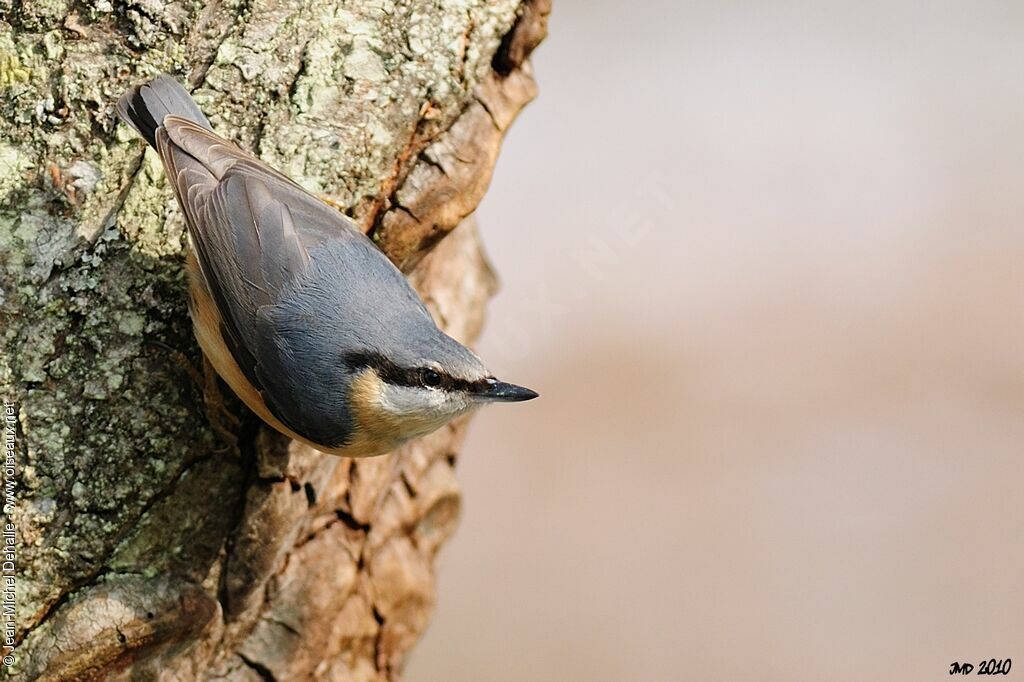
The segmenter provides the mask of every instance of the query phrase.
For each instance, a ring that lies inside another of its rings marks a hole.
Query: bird
[[[158,153],[185,219],[190,245],[187,261],[190,314],[198,343],[210,364],[247,407],[278,432],[330,455],[364,457],[387,454],[411,439],[431,433],[453,419],[488,403],[533,400],[538,392],[496,379],[474,352],[440,330],[415,290],[385,254],[345,215],[235,143],[217,134],[187,90],[165,73],[126,91],[116,104],[117,113]]]

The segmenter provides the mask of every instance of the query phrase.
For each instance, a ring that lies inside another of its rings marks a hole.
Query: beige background
[[[495,372],[540,390],[540,401],[492,408],[478,417],[459,466],[466,499],[461,529],[439,558],[441,578],[437,616],[406,671],[412,682],[695,680],[945,680],[952,661],[1013,656],[1012,681],[1024,675],[1024,4],[971,1],[921,3],[595,2],[557,0],[549,39],[534,57],[541,95],[514,126],[480,216],[486,243],[504,282],[480,350]]]

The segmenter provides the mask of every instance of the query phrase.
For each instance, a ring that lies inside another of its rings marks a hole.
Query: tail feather
[[[211,125],[187,91],[170,76],[162,75],[145,84],[131,88],[118,101],[117,110],[121,118],[139,132],[151,146],[156,147],[156,130],[163,125],[164,118],[169,115],[180,116],[211,130]]]

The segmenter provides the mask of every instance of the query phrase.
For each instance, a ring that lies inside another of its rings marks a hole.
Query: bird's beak
[[[487,380],[483,387],[475,392],[475,397],[481,400],[491,402],[497,401],[504,402],[514,402],[530,400],[534,398],[538,397],[538,393],[530,389],[516,385],[499,381],[492,378]]]

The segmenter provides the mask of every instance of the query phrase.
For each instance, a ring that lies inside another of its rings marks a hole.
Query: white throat
[[[410,437],[429,433],[454,418],[472,409],[476,405],[464,393],[422,387],[393,385],[385,382],[379,399],[381,409],[391,415],[402,424],[408,424]]]

